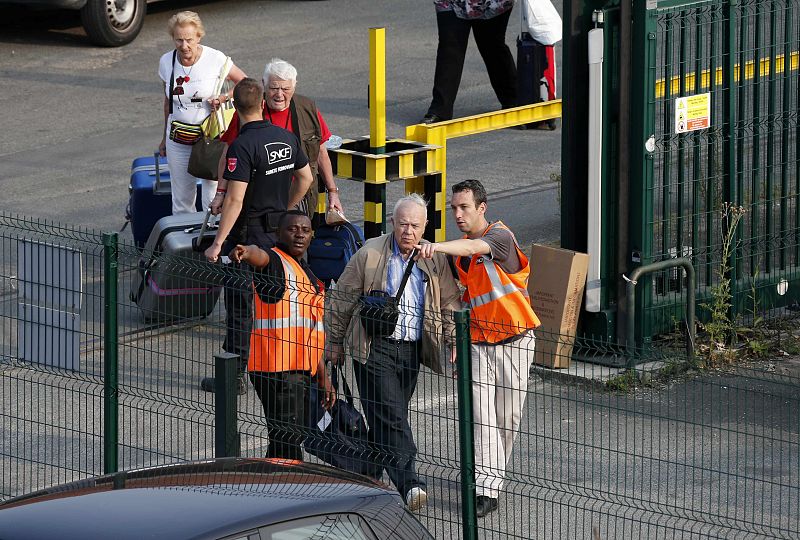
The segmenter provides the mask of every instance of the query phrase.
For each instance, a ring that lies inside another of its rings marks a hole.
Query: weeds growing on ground
[[[605,385],[607,389],[620,392],[626,392],[637,386],[638,378],[635,370],[627,370],[621,374],[606,381]]]
[[[710,290],[711,299],[699,307],[708,313],[709,321],[701,326],[704,331],[698,341],[698,368],[718,368],[740,361],[750,359],[763,359],[774,353],[789,355],[800,354],[800,336],[796,336],[791,329],[784,328],[784,323],[780,321],[766,322],[762,312],[757,288],[758,270],[750,277],[749,308],[746,317],[739,316],[735,319],[731,318],[733,296],[731,288],[732,270],[731,262],[737,248],[737,228],[746,211],[743,207],[724,202],[721,212],[723,227],[722,244],[719,265],[715,272],[717,283]]]
[[[722,237],[722,248],[719,265],[715,272],[718,281],[710,290],[711,298],[709,302],[704,303],[699,306],[709,312],[710,320],[704,326],[706,334],[706,345],[708,352],[712,355],[720,351],[727,351],[736,344],[736,328],[730,316],[732,296],[731,287],[731,256],[735,247],[736,232],[739,223],[746,211],[743,207],[724,202],[722,209],[722,220],[725,225]]]

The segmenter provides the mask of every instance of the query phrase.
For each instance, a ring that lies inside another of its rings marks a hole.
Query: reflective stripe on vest
[[[527,298],[529,295],[526,289],[521,289],[510,283],[503,285],[497,270],[496,264],[491,260],[485,258],[483,264],[489,279],[492,286],[491,291],[470,299],[470,304],[473,309],[484,305],[492,301],[498,300],[506,296],[515,292],[520,292]]]
[[[278,319],[256,319],[254,325],[255,330],[270,330],[294,327],[299,327],[322,330],[322,323],[301,316],[299,308],[301,302],[299,296],[299,287],[292,288],[290,284],[299,284],[298,276],[291,264],[282,261],[285,274],[286,289],[289,294],[288,301],[289,313],[289,317]]]
[[[284,273],[285,290],[282,296],[276,303],[265,303],[256,292],[254,299],[255,314],[248,366],[250,371],[272,372],[304,370],[314,373],[323,353],[324,341],[323,308],[324,292],[317,293],[305,271],[292,257],[277,248],[273,248],[272,252],[280,257]]]

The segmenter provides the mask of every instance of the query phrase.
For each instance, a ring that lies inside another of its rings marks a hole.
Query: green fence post
[[[726,0],[723,5],[724,28],[723,32],[722,57],[723,64],[722,77],[722,86],[723,162],[723,189],[725,200],[735,205],[742,205],[744,188],[742,176],[738,175],[736,162],[737,150],[736,124],[737,118],[735,70],[736,70],[737,32],[737,16],[739,4],[738,0]],[[734,232],[735,237],[730,255],[730,273],[727,277],[731,278],[731,300],[728,316],[733,321],[741,308],[742,287],[738,281],[741,274],[741,235],[742,224],[740,223]],[[741,65],[740,80],[744,80],[745,66]],[[727,220],[722,224],[723,230],[727,230]],[[756,68],[754,74],[760,74],[760,68]],[[756,59],[756,66],[760,65]],[[758,206],[754,200],[754,207]]]
[[[215,355],[215,457],[240,457],[240,437],[238,431],[237,407],[238,385],[239,355],[225,352]]]
[[[103,237],[104,281],[103,285],[104,291],[104,380],[103,469],[106,474],[118,471],[118,416],[119,412],[118,393],[118,274],[118,233],[104,233]]]
[[[630,128],[629,213],[627,267],[618,268],[619,274],[626,274],[638,267],[652,262],[654,247],[654,192],[656,188],[654,163],[659,135],[656,131],[655,116],[656,112],[655,95],[657,63],[658,26],[653,2],[633,2],[631,13],[633,17],[632,40],[633,53],[631,59],[631,119]],[[652,292],[648,284],[651,278],[647,277],[641,294],[637,296],[635,336],[638,344],[651,336],[650,312],[646,309],[652,304]],[[622,320],[618,320],[619,339],[627,335],[627,329],[622,332]]]
[[[459,433],[460,440],[462,517],[463,525],[463,540],[477,540],[475,465],[473,422],[471,352],[469,326],[469,310],[462,310],[455,313],[456,333],[456,356]]]

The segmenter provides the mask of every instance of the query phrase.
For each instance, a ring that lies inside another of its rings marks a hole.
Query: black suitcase
[[[545,46],[535,40],[527,32],[523,32],[517,39],[517,69],[518,101],[520,105],[531,104],[555,99],[555,61],[553,45]],[[539,129],[556,130],[556,119],[551,119],[525,125],[530,129]]]
[[[157,222],[145,246],[131,293],[130,299],[138,305],[146,322],[167,322],[206,316],[214,309],[222,288],[218,282],[219,278],[203,267],[207,264],[203,252],[213,241],[216,234],[216,226],[209,226],[210,213],[199,213],[164,217]]]

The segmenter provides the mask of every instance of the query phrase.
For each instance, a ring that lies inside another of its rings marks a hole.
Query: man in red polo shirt
[[[266,104],[263,115],[264,119],[297,135],[301,146],[308,157],[314,178],[321,177],[328,197],[328,208],[344,212],[333,175],[331,163],[325,145],[326,141],[331,137],[331,133],[321,114],[312,100],[296,93],[297,70],[289,63],[279,59],[272,59],[265,67],[263,78]],[[316,210],[318,191],[317,183],[313,182],[311,187],[301,203],[300,209],[312,217]],[[239,120],[237,112],[221,139],[229,145],[239,135]],[[211,208],[214,213],[218,213],[225,198],[218,195],[212,202]],[[220,188],[225,190],[225,181],[220,173]],[[220,165],[221,171],[224,166],[224,159]]]

